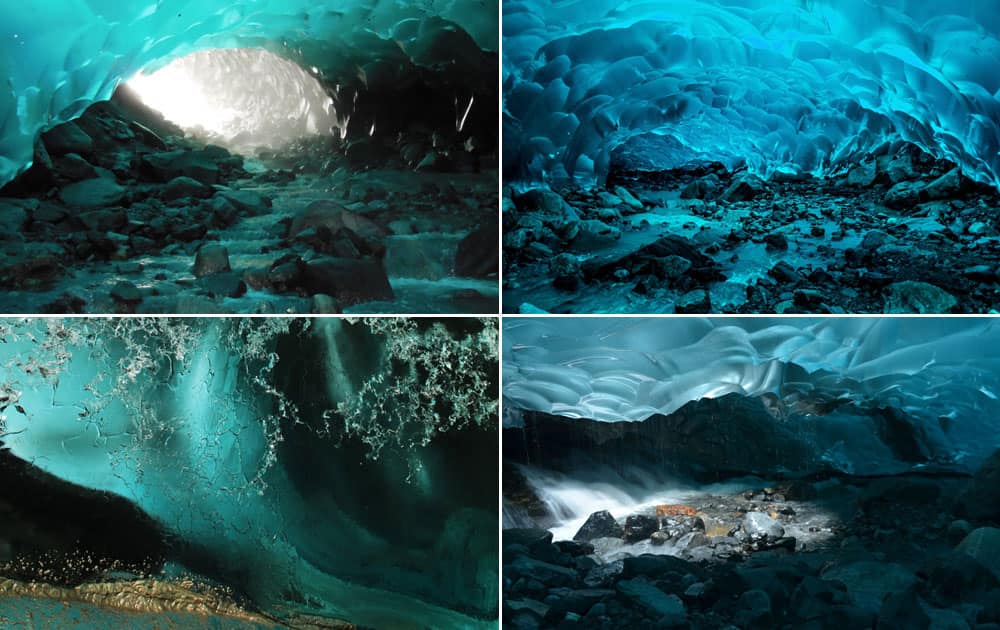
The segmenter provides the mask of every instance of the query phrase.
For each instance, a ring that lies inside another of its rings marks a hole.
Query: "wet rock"
[[[960,552],[969,555],[991,571],[1000,579],[1000,529],[992,527],[982,527],[972,531],[955,549]]]
[[[210,185],[218,183],[219,179],[219,169],[211,152],[183,149],[174,151],[150,153],[142,157],[139,169],[144,176],[159,182],[167,182],[178,177],[187,177],[202,183]]]
[[[682,577],[689,575],[699,576],[703,573],[697,566],[683,559],[667,555],[643,554],[645,555],[634,556],[623,558],[622,575],[625,579],[640,577],[647,577],[653,579],[660,579],[672,573]]]
[[[621,538],[625,535],[622,527],[608,511],[600,511],[591,514],[574,536],[572,540],[577,541],[588,542],[598,538],[610,537],[613,538]]]
[[[938,605],[948,606],[956,603],[972,601],[1000,586],[1000,580],[997,575],[991,571],[990,565],[960,549],[956,549],[937,556],[925,562],[918,573],[924,580],[921,586],[921,592],[931,601]]]
[[[867,187],[873,184],[877,175],[875,161],[866,161],[854,166],[848,173],[846,179],[846,183],[852,186]]]
[[[473,231],[459,242],[455,262],[455,275],[464,277],[483,278],[496,277],[499,271],[498,231],[499,227],[495,219],[486,222],[483,226]]]
[[[631,192],[620,186],[616,186],[613,190],[614,193],[622,202],[633,210],[640,211],[644,209],[642,202],[635,197]]]
[[[750,174],[746,174],[735,180],[719,197],[719,201],[749,201],[766,192],[766,187],[763,181],[755,175]]]
[[[924,189],[924,193],[927,199],[934,200],[947,199],[958,195],[961,191],[963,183],[962,177],[958,168],[954,168],[949,172],[928,184]]]
[[[675,312],[679,314],[702,314],[711,312],[711,304],[709,295],[704,289],[696,289],[681,296],[677,301],[675,305]]]
[[[787,238],[784,234],[776,233],[772,233],[764,236],[764,241],[767,250],[776,251],[787,251],[789,246]]]
[[[110,206],[117,204],[125,198],[127,190],[108,177],[97,177],[70,184],[60,191],[59,197],[67,206],[77,209],[92,209]]]
[[[512,576],[523,576],[535,579],[550,587],[557,586],[571,587],[577,583],[578,577],[574,570],[542,561],[526,556],[520,556],[505,567],[505,575]]]
[[[200,278],[198,284],[209,294],[213,296],[220,297],[237,298],[243,296],[247,291],[247,285],[238,274],[230,271],[223,271],[210,274]]]
[[[41,135],[41,140],[50,156],[59,156],[71,153],[86,155],[92,154],[95,148],[93,139],[73,120],[59,125]]]
[[[634,543],[643,540],[648,539],[650,535],[658,529],[658,524],[656,519],[652,517],[644,515],[631,515],[626,518],[623,538],[626,543]]]
[[[878,612],[877,630],[895,630],[901,628],[905,628],[917,630],[930,628],[930,619],[924,610],[913,588],[908,588],[900,592],[890,594],[882,604]]]
[[[289,239],[294,238],[310,228],[314,228],[318,231],[327,230],[331,236],[343,231],[359,249],[362,253],[380,257],[385,253],[384,238],[387,234],[385,230],[369,218],[350,211],[335,202],[323,200],[311,203],[302,213],[293,219],[289,228]]]
[[[643,579],[633,579],[620,582],[616,585],[616,589],[621,597],[644,612],[648,616],[656,621],[658,627],[680,627],[686,624],[687,616],[685,607],[682,601],[676,595],[668,595]]]
[[[171,201],[183,198],[206,198],[210,197],[215,193],[213,188],[194,179],[186,176],[182,176],[170,180],[160,191],[160,197],[166,201]]]
[[[589,251],[610,245],[621,238],[621,230],[614,226],[608,225],[601,221],[592,219],[590,220],[584,220],[579,222],[579,232],[573,240],[572,246],[575,251]]]
[[[746,514],[742,522],[743,530],[752,537],[756,537],[768,539],[778,539],[784,536],[784,528],[775,520],[768,515],[760,512],[751,512]]]
[[[193,274],[197,277],[201,277],[222,272],[231,271],[227,248],[218,243],[209,243],[201,246],[196,255],[193,270]]]
[[[883,200],[884,205],[893,208],[904,209],[908,208],[912,209],[919,204],[929,200],[926,194],[924,184],[919,181],[904,181],[895,185],[887,191]]]
[[[956,506],[960,514],[970,519],[981,521],[1000,521],[1000,449],[989,457],[975,474],[970,485],[959,497]]]
[[[98,173],[96,169],[79,155],[75,153],[71,153],[57,159],[53,163],[53,169],[62,177],[71,181],[78,181],[90,179],[98,177]]]
[[[134,305],[140,303],[143,299],[142,292],[132,283],[124,280],[116,283],[112,288],[110,292],[111,297],[117,302],[128,305]]]
[[[217,193],[217,197],[223,199],[233,206],[242,213],[254,216],[264,214],[272,205],[271,200],[253,191],[247,190],[224,189]]]
[[[103,209],[80,213],[77,218],[84,227],[88,230],[102,233],[119,230],[128,224],[128,218],[126,212],[120,208],[115,209]]]
[[[771,628],[773,623],[770,597],[766,591],[759,589],[753,589],[742,593],[738,603],[739,609],[734,620],[742,627],[749,628]]]
[[[768,274],[773,278],[780,283],[793,285],[802,282],[805,278],[786,261],[779,261],[769,270]]]
[[[892,284],[885,291],[883,312],[887,314],[901,313],[934,314],[950,313],[958,303],[957,299],[942,289],[927,283],[915,281],[905,281]]]
[[[910,570],[897,563],[862,560],[853,562],[839,563],[826,568],[821,574],[821,579],[841,582],[846,586],[850,603],[867,612],[874,613],[878,612],[886,595],[901,592],[915,585],[918,579]]]
[[[562,197],[558,194],[546,188],[538,188],[529,190],[513,198],[516,207],[523,212],[539,212],[543,214],[555,216],[564,214],[564,208],[566,204]]]
[[[348,305],[372,301],[393,299],[393,292],[383,268],[379,261],[370,258],[362,259],[351,259],[322,256],[309,262],[304,269],[302,277],[302,286],[311,294],[321,293],[333,296],[343,304]]]
[[[681,277],[691,268],[692,264],[690,260],[676,255],[669,255],[654,260],[651,266],[651,271],[659,277],[668,280],[674,280]]]

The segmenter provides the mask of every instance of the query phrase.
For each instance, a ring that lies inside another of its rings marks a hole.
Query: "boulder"
[[[204,184],[216,184],[219,180],[219,169],[212,155],[203,151],[180,150],[152,153],[143,156],[139,169],[143,175],[155,181],[166,182],[181,176],[188,177]]]
[[[591,514],[574,536],[573,540],[577,541],[588,542],[596,538],[602,538],[606,537],[617,538],[622,538],[624,535],[624,530],[617,522],[610,512],[606,511],[600,511]]]
[[[463,277],[484,278],[496,277],[499,273],[499,251],[498,247],[499,227],[495,218],[491,221],[487,221],[484,225],[470,233],[459,242],[455,260],[455,275]]]
[[[747,174],[738,178],[720,195],[719,199],[723,201],[750,201],[766,191],[766,185],[757,175]]]
[[[90,135],[81,129],[74,120],[57,126],[41,135],[41,140],[50,156],[59,156],[71,153],[87,155],[92,154],[94,150],[94,142]]]
[[[209,243],[201,246],[196,255],[193,270],[193,274],[197,277],[201,277],[222,272],[226,272],[231,270],[227,248],[218,243]]]
[[[127,190],[118,184],[114,179],[107,177],[96,177],[71,184],[63,188],[59,195],[61,200],[68,206],[75,209],[93,209],[116,205],[125,198]]]
[[[302,286],[311,294],[322,293],[336,298],[341,304],[349,305],[393,298],[393,292],[381,263],[373,258],[352,259],[321,256],[309,262],[302,273]]]
[[[846,586],[850,603],[867,612],[878,613],[886,596],[892,593],[900,593],[912,587],[918,582],[913,572],[899,564],[893,563],[862,560],[835,564],[825,569],[820,576],[823,580],[839,582]]]
[[[1000,521],[1000,450],[997,450],[989,457],[975,474],[970,485],[959,497],[956,506],[960,514],[970,519],[980,521]]]
[[[675,305],[675,312],[679,314],[706,314],[711,312],[711,304],[708,292],[702,289],[696,289],[681,296],[677,301]]]
[[[1000,579],[1000,529],[993,527],[983,527],[974,530],[957,546],[955,550],[970,556],[992,571]]]
[[[271,200],[253,191],[245,190],[224,189],[217,193],[217,197],[221,198],[228,202],[238,210],[246,214],[255,215],[263,214],[272,204]]]
[[[653,532],[657,531],[658,527],[657,520],[649,515],[629,515],[625,521],[623,538],[626,543],[634,543],[643,540],[648,539]]]
[[[752,537],[767,538],[765,539],[775,540],[784,536],[784,529],[777,521],[766,514],[761,512],[749,512],[745,516],[742,522],[743,530]]]
[[[198,284],[209,294],[216,297],[220,297],[237,298],[243,296],[247,291],[247,285],[238,274],[230,271],[224,271],[205,276],[200,278]]]
[[[889,314],[905,313],[916,314],[939,314],[950,313],[959,302],[956,298],[942,289],[927,283],[915,281],[896,282],[886,288],[884,299],[884,313]]]
[[[160,194],[161,198],[166,201],[170,201],[185,198],[206,198],[211,197],[214,193],[214,189],[210,186],[202,183],[192,178],[185,176],[181,176],[173,179],[169,182],[161,189]]]
[[[111,297],[117,302],[129,305],[135,305],[142,301],[143,297],[139,289],[132,283],[124,280],[116,283],[112,288],[110,292]]]
[[[641,579],[634,579],[620,582],[616,585],[616,589],[620,596],[657,622],[657,627],[665,628],[685,626],[687,621],[686,609],[681,599],[675,595],[668,595],[645,580]]]

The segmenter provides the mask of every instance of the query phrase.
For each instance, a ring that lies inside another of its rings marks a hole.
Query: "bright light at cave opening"
[[[276,149],[295,139],[318,135],[332,135],[338,125],[332,101],[317,78],[318,69],[311,67],[308,71],[289,61],[261,49],[212,49],[191,54],[175,60],[154,72],[136,74],[127,84],[149,106],[193,136],[244,153],[264,148]]]

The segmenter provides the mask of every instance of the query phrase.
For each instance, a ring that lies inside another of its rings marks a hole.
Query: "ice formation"
[[[371,626],[419,623],[423,627],[491,627],[485,619],[496,615],[496,510],[488,491],[478,500],[465,484],[476,478],[487,489],[496,487],[496,465],[471,468],[457,482],[450,453],[467,452],[469,457],[496,457],[496,390],[485,381],[461,391],[441,388],[421,367],[393,349],[449,351],[462,358],[466,379],[495,378],[496,325],[470,323],[465,334],[449,334],[442,325],[399,320],[382,329],[379,322],[322,321],[305,327],[290,320],[78,320],[5,320],[2,327],[0,445],[64,480],[129,498],[182,542],[184,566],[248,592],[263,608],[295,591],[322,603],[324,612]],[[336,407],[368,404],[371,380],[403,383],[416,393],[431,387],[438,396],[408,410],[416,421],[435,424],[394,433],[393,397],[376,398],[379,406],[360,427],[344,421]],[[390,333],[410,338],[386,341]]]
[[[891,407],[929,424],[950,424],[956,448],[983,455],[996,447],[997,416],[1000,411],[1000,328],[990,319],[879,318],[819,319],[734,318],[718,319],[547,319],[527,318],[504,322],[503,389],[506,426],[518,425],[518,410],[533,410],[569,417],[611,422],[641,421],[656,413],[670,414],[691,401],[734,393],[750,396],[772,394],[792,408],[807,413],[835,400],[848,401],[861,408]]]
[[[432,0],[405,2],[374,0],[311,2],[307,0],[269,0],[249,2],[168,0],[140,3],[101,0],[88,2],[65,0],[32,2],[0,1],[0,75],[4,78],[0,99],[0,184],[8,182],[31,161],[34,141],[40,131],[79,116],[90,103],[110,97],[116,85],[143,70],[160,68],[175,59],[197,51],[216,48],[263,48],[307,68],[314,68],[328,85],[342,89],[351,101],[358,88],[373,91],[396,85],[415,69],[438,69],[454,75],[476,76],[483,71],[478,57],[463,53],[468,42],[482,50],[497,50],[496,4],[479,0]]]
[[[1000,186],[1000,80],[995,70],[1000,61],[1000,15],[993,0],[936,3],[919,0],[694,0],[562,2],[558,0],[517,0],[504,3],[504,47],[503,51],[505,174],[509,180],[602,182],[614,154],[625,163],[665,169],[708,159],[746,167],[767,177],[776,172],[826,174],[862,160],[884,143],[903,139],[959,164],[968,177]]]

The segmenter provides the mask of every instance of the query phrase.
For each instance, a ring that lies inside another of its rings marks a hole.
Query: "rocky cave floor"
[[[552,532],[539,528],[503,530],[503,626],[518,629],[583,627],[592,628],[934,628],[992,630],[1000,628],[1000,491],[1000,451],[973,477],[942,474],[916,474],[877,478],[842,476],[779,483],[723,494],[691,493],[682,504],[662,505],[665,516],[658,522],[655,504],[637,506],[635,513],[618,519],[606,511],[593,513],[571,539],[553,541]],[[544,506],[523,492],[505,497],[546,523]]]
[[[181,313],[491,312],[496,310],[498,268],[496,167],[479,159],[470,148],[423,129],[390,140],[363,138],[348,142],[327,138],[298,141],[278,152],[246,158],[187,137],[152,111],[118,94],[113,100],[92,105],[82,117],[45,133],[36,145],[34,165],[0,191],[0,310],[12,313],[42,312]]]
[[[766,182],[744,171],[728,172],[720,163],[664,172],[621,172],[610,175],[608,189],[516,190],[506,186],[503,193],[504,311],[510,313],[988,313],[1000,310],[1000,233],[996,217],[1000,202],[996,191],[965,179],[951,163],[935,160],[912,145],[888,148],[837,178],[775,176]]]

